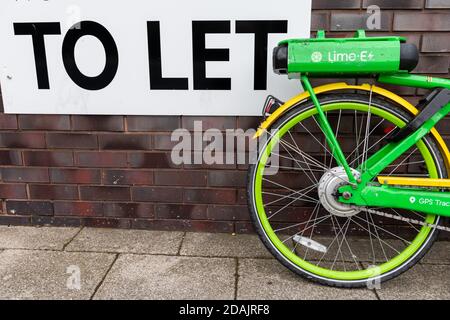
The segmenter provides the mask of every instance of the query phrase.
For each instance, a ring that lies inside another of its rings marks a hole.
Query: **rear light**
[[[269,95],[266,100],[263,108],[263,112],[262,113],[263,117],[267,117],[271,115],[277,109],[284,104],[282,101],[273,96]]]

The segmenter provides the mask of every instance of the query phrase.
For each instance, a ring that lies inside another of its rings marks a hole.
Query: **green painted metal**
[[[445,88],[450,89],[450,79],[439,78],[433,77],[416,75],[404,73],[400,73],[396,74],[383,74],[378,77],[378,81],[382,83],[392,84],[402,86],[414,87],[421,88],[431,89],[436,88]]]
[[[398,188],[387,186],[366,186],[361,193],[353,193],[350,201],[340,198],[340,202],[362,206],[381,207],[397,208],[398,209],[411,210],[424,213],[450,217],[450,192],[441,192],[437,189],[436,191],[413,189]]]
[[[311,85],[307,76],[301,76],[301,80],[303,84],[305,89],[310,93],[311,100],[312,100],[318,112],[318,122],[327,140],[328,145],[330,146],[334,157],[339,165],[343,167],[349,179],[349,182],[354,185],[356,184],[356,178],[353,176],[352,171],[340,146],[325,114],[323,111],[319,101]]]
[[[322,77],[327,76],[373,74],[396,73],[400,72],[400,44],[406,40],[401,37],[366,37],[363,30],[359,30],[354,38],[326,38],[324,32],[319,32],[317,38],[313,39],[292,39],[283,41],[278,45],[288,45],[288,74],[295,74],[299,73],[313,77],[318,76]]]

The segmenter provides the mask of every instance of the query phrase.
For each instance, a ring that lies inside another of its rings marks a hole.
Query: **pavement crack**
[[[377,300],[381,300],[381,299],[377,291],[377,289],[374,289],[373,291],[377,299]]]
[[[82,226],[69,241],[63,246],[62,251],[65,251],[66,247],[79,235],[84,228],[83,226]]]
[[[237,300],[238,291],[239,273],[239,259],[237,258],[235,258],[235,274],[234,291],[234,300]]]
[[[104,282],[106,278],[111,270],[113,266],[117,260],[120,254],[116,254],[111,264],[105,273],[101,280],[96,287],[92,295],[91,295],[89,300],[93,300],[93,299],[97,292]]]
[[[181,255],[181,251],[184,240],[186,236],[186,232],[184,232],[181,239],[177,252],[176,256],[180,256]]]

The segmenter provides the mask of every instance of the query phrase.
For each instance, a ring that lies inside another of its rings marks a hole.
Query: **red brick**
[[[153,185],[153,171],[143,170],[103,170],[102,174],[102,178],[103,184],[108,185]]]
[[[2,168],[2,177],[3,181],[10,182],[43,182],[41,183],[49,182],[49,174],[47,168]]]
[[[247,190],[243,189],[239,189],[237,193],[237,203],[240,204],[247,204]]]
[[[236,222],[235,225],[235,232],[238,234],[251,234],[255,233],[254,227],[252,223],[248,222]]]
[[[0,225],[15,226],[27,226],[31,224],[31,217],[29,216],[20,216],[4,215],[0,215]]]
[[[128,131],[143,131],[147,132],[152,131],[157,131],[164,132],[162,131],[170,132],[179,128],[180,128],[180,118],[175,116],[127,116],[126,120],[127,122],[127,127]]]
[[[450,52],[450,34],[446,33],[444,34],[427,34],[423,35],[422,48],[422,52]]]
[[[129,219],[125,219],[103,218],[84,218],[83,221],[83,225],[87,227],[104,228],[110,228],[129,229],[131,226],[131,222]]]
[[[26,199],[27,197],[25,184],[0,184],[0,198],[7,199]]]
[[[261,117],[244,117],[242,116],[237,118],[237,127],[238,129],[242,129],[245,131],[249,129],[254,129],[256,130],[258,128],[262,121]]]
[[[208,186],[217,187],[246,187],[246,180],[247,172],[243,171],[231,171],[215,170],[208,172]]]
[[[50,185],[29,185],[30,198],[35,199],[61,200],[74,200],[78,199],[78,188],[75,186],[53,185]]]
[[[46,147],[45,138],[43,133],[38,133],[16,132],[2,132],[0,135],[0,147],[5,148],[32,148],[37,149]]]
[[[170,202],[175,203],[182,202],[183,189],[179,188],[173,188],[163,187],[159,188],[149,187],[132,187],[132,197],[133,201],[148,202]]]
[[[450,13],[422,13],[420,14],[414,13],[396,12],[394,19],[394,30],[397,31],[450,31]]]
[[[382,9],[422,9],[424,5],[424,0],[363,0],[363,8],[367,8],[368,6],[375,5],[379,6]]]
[[[97,186],[80,186],[80,192],[81,200],[98,200],[125,201],[130,200],[130,189],[127,187],[98,186]]]
[[[227,206],[219,205],[212,205],[208,207],[207,213],[208,215],[208,219],[215,220],[221,220],[225,221],[236,220],[250,220],[250,214],[248,210],[247,206],[231,205]]]
[[[319,13],[315,12],[313,12],[311,18],[311,31],[326,30],[330,29],[329,28],[329,14],[324,12]]]
[[[67,115],[19,115],[18,118],[19,128],[26,130],[70,130],[70,117]]]
[[[435,74],[447,74],[449,69],[450,60],[450,56],[426,55],[428,56],[421,56],[419,63],[415,70],[413,71],[414,73]],[[449,18],[450,20],[450,15]]]
[[[90,134],[63,133],[46,133],[47,148],[73,149],[98,149],[97,139],[96,135]]]
[[[166,185],[171,186],[169,185],[178,186],[206,186],[207,177],[206,172],[202,171],[194,171],[178,170],[173,171],[155,171],[154,176],[155,174],[155,184],[163,186]]]
[[[190,131],[194,131],[194,122],[200,121],[202,125],[201,126],[202,130],[205,131],[209,129],[220,129],[218,130],[235,129],[236,127],[236,117],[216,117],[212,116],[210,117],[186,116],[182,116],[182,128],[186,129]]]
[[[367,21],[370,15],[369,13],[345,13],[337,12],[331,14],[331,31],[353,31],[359,29],[368,29],[367,25]],[[392,12],[385,11],[381,11],[381,22],[380,29],[374,30],[370,31],[389,31],[392,23]]]
[[[52,183],[80,184],[97,184],[101,183],[101,177],[100,170],[90,169],[69,169],[51,168],[49,172],[50,174],[50,179]]]
[[[234,231],[234,225],[232,222],[224,221],[213,221],[197,220],[193,220],[190,225],[190,231],[197,232],[223,233],[233,233]]]
[[[48,201],[6,201],[6,207],[8,214],[23,215],[45,215],[43,216],[53,215],[53,204]]]
[[[73,156],[72,152],[60,151],[26,151],[23,153],[24,157],[24,164],[28,166],[35,166],[54,167],[58,167],[73,166]]]
[[[72,118],[72,129],[76,131],[124,131],[124,121],[123,116],[98,116],[86,115],[88,116],[80,115],[73,115]]]
[[[153,204],[145,203],[104,203],[104,212],[105,216],[109,217],[128,218],[154,218],[154,208]]]
[[[129,159],[130,167],[137,168],[174,168],[179,167],[172,162],[170,153],[155,152],[149,153],[137,152],[135,153],[129,153]]]
[[[149,135],[127,134],[103,134],[99,136],[99,145],[100,149],[111,150],[149,150],[151,147],[151,140]]]
[[[191,203],[219,204],[234,204],[236,201],[236,190],[220,189],[185,189],[184,197],[184,201]]]
[[[126,153],[116,152],[76,152],[75,154],[76,164],[81,167],[96,167],[100,168],[119,167],[127,167],[127,157]]]
[[[0,114],[0,129],[3,130],[13,130],[18,128],[17,120],[17,116],[16,115],[6,114],[2,114],[4,113]]]
[[[155,207],[156,218],[159,219],[207,219],[207,205],[190,205],[182,204],[184,205],[174,204],[156,204]]]
[[[78,218],[70,217],[65,217],[43,216],[32,216],[31,219],[33,225],[42,226],[64,227],[80,227],[82,224],[82,219]]]
[[[8,150],[0,150],[0,165],[22,165],[22,156],[20,151]]]
[[[334,9],[359,9],[361,5],[361,0],[341,0],[337,1],[321,0],[313,0],[312,2],[312,6],[313,10]]]
[[[103,204],[100,202],[88,202],[84,201],[70,202],[55,201],[54,204],[54,209],[55,215],[62,216],[79,216],[83,217],[88,216],[103,216],[104,211],[103,208]]]
[[[169,134],[160,134],[156,135],[153,135],[153,144],[154,150],[172,150],[175,146],[179,144],[181,140],[172,141],[171,139],[171,135]],[[185,139],[190,139],[190,135],[186,135],[186,138],[184,136],[183,139]]]

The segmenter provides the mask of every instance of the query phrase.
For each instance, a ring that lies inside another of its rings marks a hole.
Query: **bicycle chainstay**
[[[353,208],[376,215],[385,217],[400,221],[406,222],[432,228],[444,231],[450,232],[450,227],[446,227],[434,224],[430,224],[425,222],[413,219],[403,217],[390,214],[372,209],[355,206],[350,206]]]

